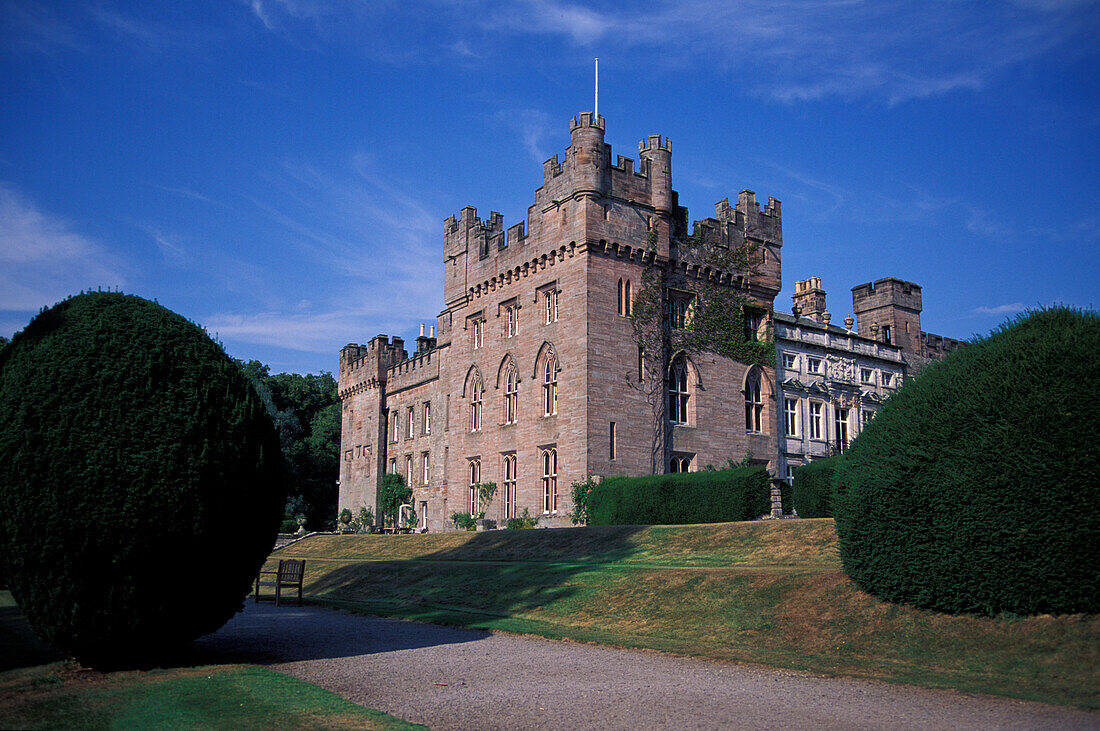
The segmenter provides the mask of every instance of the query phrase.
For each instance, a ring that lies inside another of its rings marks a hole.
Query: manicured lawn
[[[301,728],[403,729],[422,728],[377,711],[363,708],[318,687],[263,668],[244,665],[209,666],[101,673],[62,659],[36,639],[19,614],[9,592],[0,592],[0,645],[4,654],[0,683],[0,727],[38,729],[154,728],[179,729]]]
[[[854,587],[840,568],[832,520],[805,520],[666,527],[619,527],[404,536],[316,536],[276,554],[307,559],[306,589],[311,601],[374,614],[667,651],[834,674],[866,677],[1100,708],[1100,618],[1092,615],[988,618],[948,615],[881,602]]]

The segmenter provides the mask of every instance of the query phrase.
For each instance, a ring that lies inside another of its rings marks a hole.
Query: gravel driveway
[[[279,607],[251,604],[219,631],[198,641],[219,660],[257,663],[326,688],[352,701],[436,729],[659,728],[712,729],[725,727],[770,728],[965,728],[1100,729],[1100,714],[1064,707],[862,680],[835,678],[737,664],[363,616],[317,607]]]

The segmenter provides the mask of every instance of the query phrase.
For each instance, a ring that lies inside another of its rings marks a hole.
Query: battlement
[[[605,131],[605,123],[603,115],[599,115],[593,118],[593,112],[589,111],[581,112],[570,120],[570,132],[582,127],[590,127],[597,128],[601,131]]]
[[[900,345],[909,356],[920,356],[925,347],[922,341],[920,322],[922,301],[920,285],[893,277],[886,277],[871,283],[865,283],[852,288],[853,309],[858,322],[858,331],[860,335],[889,343]]]
[[[562,167],[559,161],[558,155],[555,154],[543,163],[544,186],[551,182],[557,176],[561,175],[562,171]]]
[[[472,206],[466,206],[461,210],[457,220],[453,214],[444,220],[444,248],[446,256],[451,257],[464,253],[472,254],[479,259],[487,257],[491,251],[505,248],[509,244],[504,232],[502,213],[491,211],[489,219],[484,221],[477,216],[477,209]]]
[[[865,283],[852,288],[853,302],[868,300],[873,297],[875,302],[867,302],[872,306],[882,306],[888,303],[897,306],[903,306],[920,311],[922,307],[921,287],[917,284],[893,277],[888,277],[877,280],[872,283]]]
[[[615,167],[616,170],[629,174],[634,174],[635,172],[634,166],[635,162],[634,159],[625,157],[621,155],[618,155]]]
[[[419,385],[437,379],[439,375],[440,358],[439,351],[433,347],[432,349],[415,353],[411,357],[390,365],[386,372],[386,381],[387,393],[392,395],[408,388]]]
[[[928,355],[934,357],[938,356],[941,357],[947,353],[956,350],[961,347],[962,343],[958,340],[931,333],[921,332],[922,344]]]
[[[651,153],[659,150],[671,153],[671,140],[659,134],[651,134],[644,140],[638,142],[639,154]]]
[[[387,335],[381,334],[371,339],[366,345],[350,343],[342,348],[340,352],[338,379],[339,392],[343,394],[353,389],[376,388],[385,382],[384,373],[392,364],[408,358],[403,339],[395,336],[391,341]]]
[[[526,241],[527,237],[525,230],[525,221],[521,220],[507,229],[506,236],[506,246],[522,245]]]

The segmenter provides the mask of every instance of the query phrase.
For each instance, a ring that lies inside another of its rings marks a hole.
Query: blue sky
[[[1100,245],[1100,4],[1075,0],[923,3],[845,0],[588,4],[553,0],[423,2],[275,0],[47,2],[0,0],[0,334],[11,336],[43,307],[81,289],[118,288],[156,300],[209,329],[236,358],[263,360],[275,371],[335,371],[339,347],[383,332],[411,337],[442,308],[442,220],[466,205],[503,212],[506,226],[522,219],[541,180],[541,161],[567,147],[570,115],[592,108],[593,57],[600,57],[600,105],[614,153],[636,158],[638,139],[659,132],[673,141],[673,184],[694,220],[713,214],[713,203],[746,187],[784,201],[784,287],[776,306],[788,311],[795,280],[820,275],[836,322],[851,312],[851,286],[892,275],[923,285],[925,330],[959,338],[985,333],[1024,307],[1056,303],[1095,307]]]

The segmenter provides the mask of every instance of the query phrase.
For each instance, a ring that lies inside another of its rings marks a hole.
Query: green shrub
[[[783,515],[793,515],[793,486],[786,481],[780,481],[781,505]]]
[[[452,522],[456,528],[468,531],[475,531],[477,520],[484,514],[472,515],[467,512],[456,512],[451,515]]]
[[[833,517],[832,495],[837,467],[841,458],[837,456],[811,462],[795,468],[791,498],[791,504],[800,518],[814,518]]]
[[[284,508],[285,473],[277,435],[259,397],[233,361],[201,329],[153,302],[116,293],[90,293],[71,298],[40,314],[0,352],[0,524],[13,593],[38,635],[86,663],[111,664],[156,657],[161,652],[217,629],[240,609],[257,571],[272,548]]]
[[[596,487],[596,483],[590,475],[584,480],[580,481],[576,481],[571,484],[571,495],[573,508],[568,515],[573,525],[582,524],[587,524],[589,508],[589,501],[592,491]]]
[[[770,511],[770,491],[768,475],[763,467],[754,466],[725,470],[632,477],[611,477],[604,480],[590,492],[588,503],[588,525],[597,525],[707,523],[752,520]]]
[[[1093,397],[1100,392],[1100,316],[1057,307],[1022,317],[926,369],[892,396],[843,457],[837,475],[836,519],[844,568],[862,588],[884,599],[951,612],[1030,614],[1100,612],[1100,449],[1100,435]]]
[[[412,488],[406,485],[404,478],[398,473],[385,473],[379,481],[378,492],[378,516],[384,525],[392,525],[397,528],[396,523],[400,506],[408,503],[412,495]]]
[[[506,529],[514,530],[519,529],[531,529],[536,527],[538,519],[530,515],[528,508],[525,507],[522,514],[519,516],[508,519],[506,523]]]

